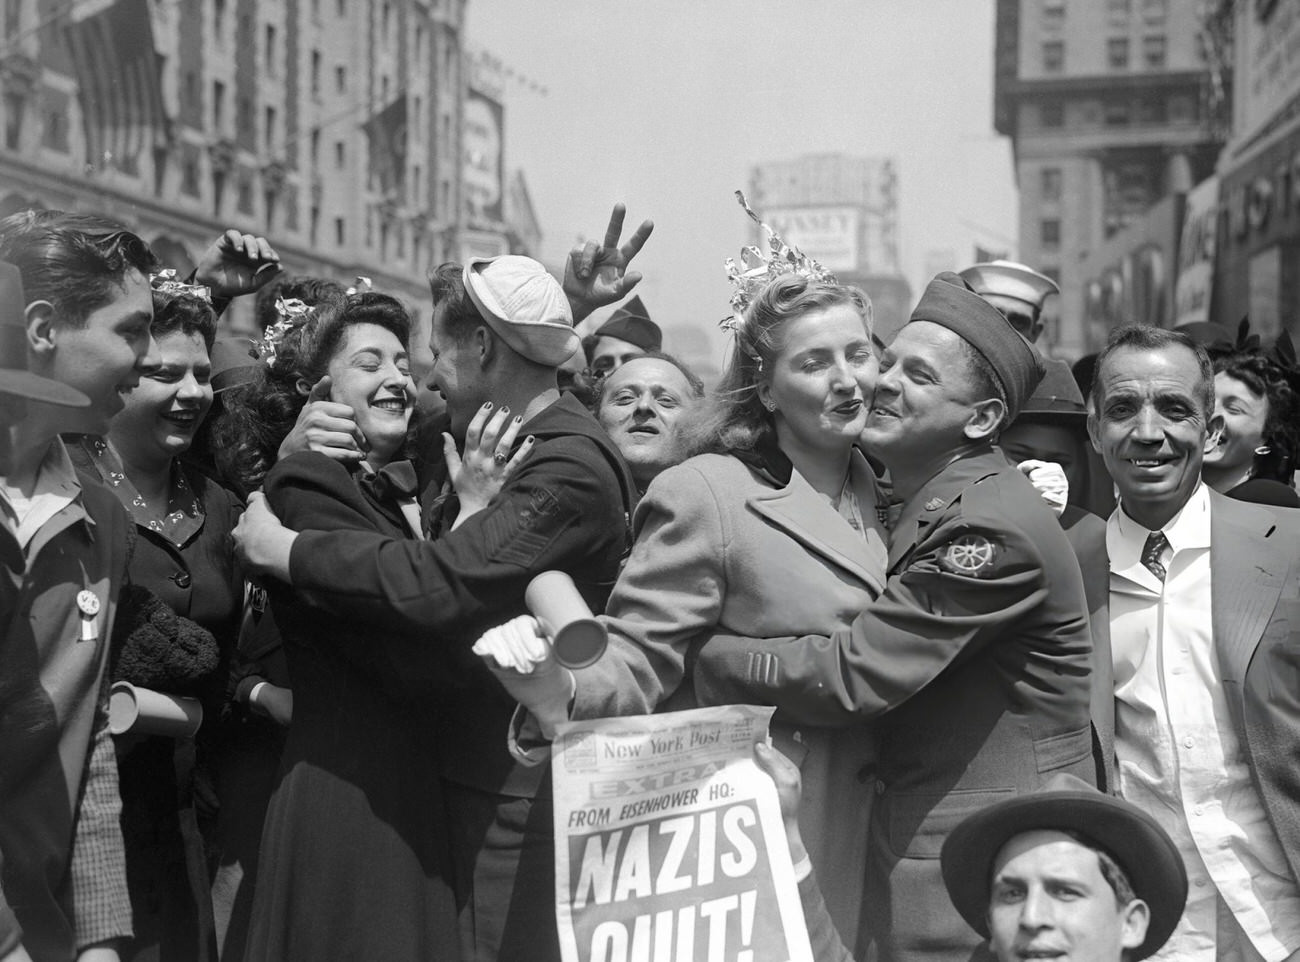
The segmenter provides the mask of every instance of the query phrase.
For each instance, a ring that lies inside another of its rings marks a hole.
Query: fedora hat
[[[1184,910],[1189,885],[1182,857],[1167,833],[1153,818],[1130,803],[1102,793],[1073,775],[1056,775],[1040,790],[997,802],[963,819],[951,832],[941,848],[941,871],[950,899],[962,918],[983,937],[989,938],[988,916],[994,860],[1005,844],[1018,835],[1035,830],[1055,830],[1081,836],[1111,856],[1125,871],[1137,897],[1147,903],[1151,913],[1146,938],[1133,954],[1134,961],[1144,959],[1156,952],[1172,934]]]
[[[84,394],[61,382],[35,374],[28,368],[26,321],[26,301],[19,269],[11,263],[0,261],[0,393],[40,402],[69,407],[89,407],[90,401]]]

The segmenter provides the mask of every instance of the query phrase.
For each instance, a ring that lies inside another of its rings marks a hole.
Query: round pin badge
[[[99,599],[95,593],[87,589],[79,592],[76,597],[76,603],[79,610],[82,615],[88,617],[94,617],[100,612],[101,604]]]

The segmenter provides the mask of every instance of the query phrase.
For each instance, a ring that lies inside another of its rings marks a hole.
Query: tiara
[[[257,356],[266,363],[269,368],[274,369],[276,363],[278,349],[284,338],[289,332],[306,323],[314,316],[313,308],[300,299],[276,297],[275,306],[279,319],[267,328],[257,348]]]
[[[766,256],[758,246],[745,246],[740,253],[740,264],[730,257],[725,260],[728,278],[734,288],[729,302],[733,313],[719,322],[719,327],[734,334],[743,329],[745,311],[755,296],[771,281],[781,274],[795,273],[811,281],[832,284],[837,283],[835,275],[815,260],[804,254],[798,247],[788,244],[752,210],[742,191],[737,190],[734,195],[749,217],[762,228],[766,236],[769,252]]]
[[[373,290],[373,284],[369,277],[357,275],[353,286],[346,289],[345,294],[349,296],[366,293],[371,293]]]
[[[190,284],[177,280],[177,270],[169,268],[149,275],[149,283],[152,290],[164,294],[176,296],[189,296],[197,298],[211,305],[212,301],[210,288],[204,285]]]

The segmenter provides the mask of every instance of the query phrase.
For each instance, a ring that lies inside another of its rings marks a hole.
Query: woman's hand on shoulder
[[[467,518],[486,507],[529,454],[536,440],[529,435],[512,456],[511,451],[522,425],[522,417],[510,417],[509,409],[504,407],[494,411],[490,401],[478,411],[467,429],[464,452],[459,454],[451,434],[443,433],[444,453],[448,469],[448,477],[460,500],[460,510],[453,528],[457,527]]]

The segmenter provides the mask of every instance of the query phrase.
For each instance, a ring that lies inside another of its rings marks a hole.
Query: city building
[[[1052,353],[1071,359],[1098,348],[1105,335],[1109,315],[1089,314],[1090,305],[1124,303],[1134,292],[1099,289],[1084,270],[1110,270],[1111,241],[1165,197],[1182,193],[1214,172],[1231,108],[1225,48],[1212,28],[1210,6],[1203,0],[996,0],[994,127],[1012,140],[1020,198],[1018,259],[1059,281],[1062,297],[1048,302],[1044,343]],[[1125,283],[1123,269],[1108,275],[1107,284]],[[1176,255],[1164,255],[1169,274],[1176,270]],[[1148,282],[1162,291],[1163,277]]]
[[[1251,330],[1267,343],[1283,330],[1300,339],[1300,0],[1218,0],[1220,16],[1231,19],[1235,47],[1232,136],[1220,164],[1217,191],[1217,230],[1191,232],[1213,267],[1210,319],[1233,329],[1243,316],[1249,316]]]
[[[865,290],[873,300],[876,333],[887,342],[905,321],[911,308],[911,291],[899,268],[898,237],[897,174],[893,159],[854,157],[837,154],[819,154],[759,165],[751,173],[748,201],[765,222],[786,240],[835,273],[841,283],[854,284]],[[754,225],[754,243],[762,245],[761,229]]]
[[[175,266],[185,269],[222,230],[232,227],[269,237],[289,270],[344,279],[368,275],[377,290],[393,293],[428,317],[428,267],[462,256],[462,116],[466,84],[461,38],[465,0],[89,0],[4,0],[0,50],[0,214],[33,206],[101,212],[129,224]],[[237,330],[250,324],[248,305],[237,305],[230,322]]]

